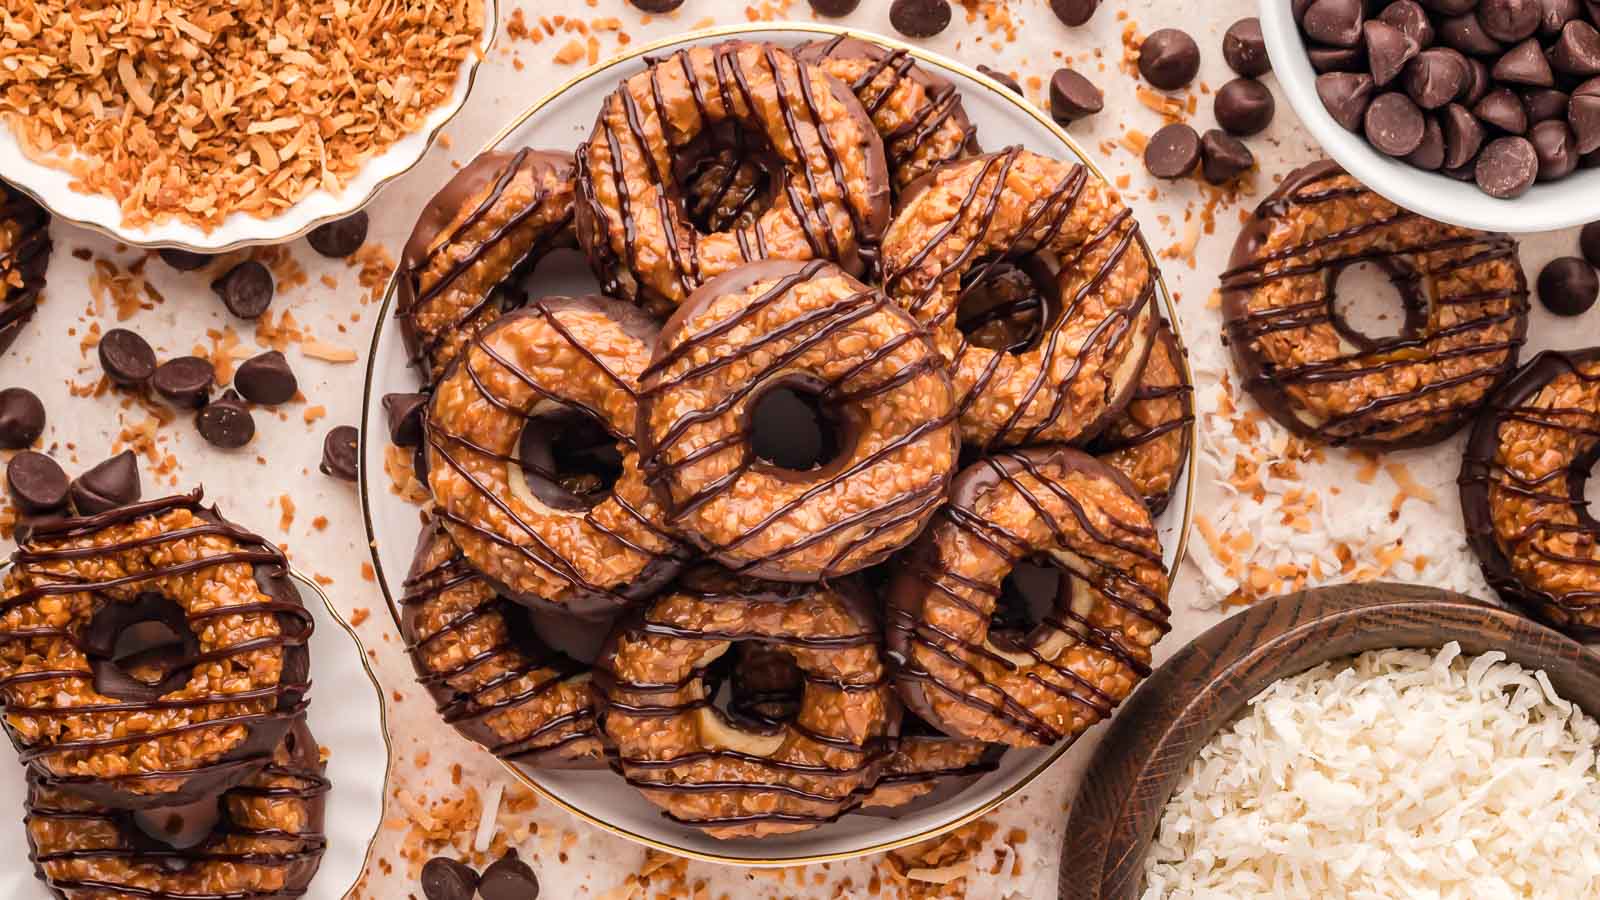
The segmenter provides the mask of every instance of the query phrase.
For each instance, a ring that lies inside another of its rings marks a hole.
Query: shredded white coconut
[[[1499,651],[1465,659],[1454,642],[1438,651],[1380,650],[1281,680],[1254,698],[1241,718],[1206,744],[1170,799],[1146,861],[1145,900],[1239,900],[1255,897],[1331,900],[1548,898],[1557,900],[1600,896],[1600,773],[1596,759],[1600,724],[1557,695],[1544,674],[1507,662]]]

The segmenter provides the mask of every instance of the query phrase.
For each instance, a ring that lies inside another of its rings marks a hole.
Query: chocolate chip
[[[1585,259],[1592,264],[1600,265],[1600,222],[1591,222],[1581,229],[1579,242],[1581,251]]]
[[[840,17],[853,13],[859,4],[859,0],[810,0],[810,4],[814,11],[820,15],[830,17]]]
[[[1421,109],[1405,94],[1395,91],[1381,94],[1368,106],[1364,118],[1364,134],[1374,148],[1385,154],[1398,157],[1408,155],[1421,144],[1425,130],[1425,120]]]
[[[1549,63],[1536,39],[1530,39],[1508,50],[1496,61],[1491,71],[1495,81],[1539,87],[1550,87],[1554,85],[1554,77]]]
[[[1493,80],[1488,66],[1480,60],[1474,59],[1467,59],[1467,78],[1457,99],[1464,105],[1471,106],[1483,97],[1493,86]]]
[[[1201,137],[1200,146],[1202,175],[1209,184],[1220,185],[1227,184],[1254,166],[1255,160],[1247,144],[1219,129],[1210,129]]]
[[[537,900],[540,888],[538,880],[531,867],[521,861],[514,849],[508,849],[505,855],[485,869],[479,885],[479,892],[483,900]]]
[[[136,502],[142,494],[136,454],[131,450],[125,450],[84,472],[70,483],[69,494],[73,507],[79,515],[93,515]]]
[[[1320,73],[1335,71],[1354,71],[1365,67],[1365,48],[1360,46],[1353,48],[1334,48],[1315,46],[1307,50],[1308,57],[1314,69]]]
[[[1509,136],[1496,139],[1485,146],[1478,157],[1475,170],[1475,181],[1486,194],[1501,199],[1512,199],[1523,194],[1533,185],[1538,173],[1537,154],[1531,142],[1522,137]]]
[[[1582,258],[1569,256],[1554,259],[1541,270],[1537,280],[1537,292],[1542,305],[1551,312],[1560,316],[1574,316],[1582,314],[1592,307],[1600,293],[1600,281],[1593,266]]]
[[[1416,149],[1404,157],[1407,163],[1417,168],[1427,171],[1435,171],[1442,166],[1445,154],[1445,148],[1441,125],[1435,118],[1426,118],[1423,139]]]
[[[1426,10],[1415,0],[1395,0],[1380,12],[1378,19],[1397,28],[1417,43],[1419,47],[1426,48],[1432,45],[1436,38],[1436,29]]]
[[[328,432],[324,440],[322,461],[319,469],[325,474],[344,480],[354,482],[358,480],[359,432],[354,426],[342,425],[335,427]]]
[[[1050,7],[1058,19],[1064,24],[1070,27],[1076,27],[1086,24],[1092,17],[1096,11],[1100,0],[1051,0]]]
[[[1360,39],[1363,16],[1362,0],[1315,0],[1306,9],[1301,20],[1301,26],[1307,36],[1319,42],[1335,46],[1348,47],[1354,46]]]
[[[1013,77],[1007,73],[979,64],[977,68],[979,72],[997,81],[1013,92],[1019,95],[1025,95],[1019,82]]]
[[[477,873],[466,865],[456,860],[443,857],[435,857],[427,862],[422,869],[420,881],[426,900],[473,900],[478,888],[480,879]]]
[[[1507,43],[1515,43],[1531,36],[1538,30],[1543,14],[1538,0],[1481,0],[1476,13],[1486,33],[1494,39]]]
[[[1521,97],[1530,125],[1552,119],[1565,119],[1569,103],[1568,95],[1555,89],[1535,88],[1524,91]]]
[[[176,248],[166,248],[158,251],[159,257],[170,267],[179,271],[192,271],[200,269],[209,264],[213,257],[209,255]]]
[[[239,318],[256,319],[266,311],[273,297],[274,286],[271,274],[263,264],[254,260],[248,260],[237,265],[212,283],[211,287],[231,313]]]
[[[643,12],[654,14],[671,12],[681,6],[684,0],[629,0],[630,3]]]
[[[1485,95],[1473,108],[1473,112],[1479,119],[1508,133],[1515,134],[1522,134],[1526,132],[1528,125],[1526,110],[1520,98],[1506,88],[1496,88]]]
[[[1223,38],[1222,51],[1225,62],[1237,74],[1247,77],[1259,77],[1272,69],[1258,17],[1248,17],[1237,21],[1227,29]]]
[[[68,492],[68,479],[62,468],[53,458],[35,451],[27,450],[16,454],[7,465],[6,472],[7,488],[13,503],[22,513],[39,514],[59,509],[66,503]]]
[[[277,351],[268,351],[247,360],[238,367],[233,380],[234,386],[243,397],[250,402],[267,405],[276,405],[292,400],[298,389],[297,380],[282,353]]]
[[[1576,146],[1579,153],[1587,155],[1600,149],[1600,77],[1581,83],[1571,94],[1567,114],[1568,121],[1576,137]]]
[[[1437,25],[1438,41],[1465,54],[1480,56],[1497,56],[1503,51],[1503,45],[1488,35],[1475,15],[1467,14],[1446,19]]]
[[[1600,74],[1600,32],[1585,21],[1572,21],[1567,24],[1549,51],[1549,61],[1554,70],[1570,75],[1585,77]]]
[[[173,405],[182,408],[200,408],[208,402],[215,377],[214,367],[207,359],[191,356],[170,359],[156,368],[150,379],[150,384],[159,395]]]
[[[1468,67],[1463,57],[1447,48],[1436,47],[1421,52],[1407,64],[1404,75],[1405,90],[1416,104],[1425,109],[1436,109],[1458,98],[1468,78]]]
[[[1381,21],[1374,20],[1364,23],[1363,30],[1369,68],[1377,85],[1385,85],[1399,75],[1406,64],[1420,52],[1420,46],[1411,38],[1397,28]]]
[[[1539,164],[1538,181],[1556,181],[1570,174],[1577,168],[1578,160],[1570,127],[1563,120],[1547,120],[1532,127],[1528,136],[1535,149]]]
[[[1442,166],[1447,170],[1467,169],[1481,148],[1485,135],[1483,126],[1473,114],[1460,104],[1453,103],[1445,107],[1440,116],[1441,131],[1445,142],[1445,156]],[[1469,170],[1467,180],[1474,180]]]
[[[421,442],[423,415],[429,398],[427,394],[415,393],[391,393],[383,397],[382,402],[386,415],[391,442],[397,446],[404,447],[418,446]]]
[[[1262,83],[1253,79],[1239,78],[1225,83],[1217,92],[1214,103],[1214,115],[1219,125],[1228,132],[1237,136],[1249,136],[1259,133],[1270,125],[1275,113],[1275,101],[1269,89]]]
[[[1174,179],[1185,177],[1193,171],[1199,159],[1200,149],[1200,138],[1191,126],[1176,122],[1159,129],[1150,139],[1145,149],[1144,160],[1148,171],[1157,178]]]
[[[1049,90],[1050,115],[1058,123],[1067,124],[1102,111],[1104,101],[1101,91],[1082,75],[1069,68],[1061,68],[1052,75]]]
[[[1372,98],[1375,87],[1372,77],[1367,73],[1335,72],[1318,76],[1316,80],[1317,92],[1324,106],[1335,121],[1348,130],[1358,133],[1362,130],[1365,112]]]
[[[30,446],[42,435],[46,422],[46,411],[38,396],[28,389],[20,387],[11,387],[0,391],[0,448],[18,449]]]
[[[1175,28],[1163,28],[1151,33],[1142,43],[1139,51],[1138,68],[1144,79],[1154,86],[1164,90],[1177,90],[1189,84],[1198,72],[1200,57],[1198,45],[1188,33]]]
[[[236,449],[245,445],[253,438],[256,429],[253,418],[244,402],[236,391],[228,389],[196,414],[195,425],[202,437],[215,446],[225,449]]]
[[[890,8],[890,23],[898,31],[913,38],[928,38],[936,35],[948,28],[953,11],[948,0],[894,0]]]
[[[97,347],[98,358],[108,378],[115,384],[125,387],[138,387],[146,383],[155,370],[157,363],[155,352],[149,343],[138,334],[127,329],[115,328],[103,334]]]
[[[318,226],[307,234],[308,243],[320,255],[332,258],[347,258],[360,249],[366,241],[369,224],[368,214],[364,211],[359,211],[347,217]]]
[[[1542,11],[1539,29],[1539,33],[1546,38],[1557,37],[1567,22],[1579,18],[1582,14],[1580,0],[1541,0],[1540,6]]]

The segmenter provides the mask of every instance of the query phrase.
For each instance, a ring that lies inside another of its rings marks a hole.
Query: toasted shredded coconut
[[[1169,802],[1146,861],[1145,900],[1241,900],[1245,898],[1548,898],[1556,900],[1600,895],[1600,771],[1595,763],[1600,724],[1557,695],[1544,673],[1508,663],[1499,651],[1465,659],[1453,642],[1436,653],[1416,650],[1378,650],[1279,681],[1253,699],[1243,717],[1204,746]]]

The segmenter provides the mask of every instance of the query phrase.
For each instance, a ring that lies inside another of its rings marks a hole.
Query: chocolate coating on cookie
[[[1163,319],[1159,322],[1155,342],[1131,402],[1119,417],[1087,448],[1090,453],[1125,475],[1140,493],[1154,518],[1160,516],[1167,507],[1191,453],[1194,420],[1193,391],[1184,354],[1170,325]]]
[[[0,180],[0,354],[8,349],[34,314],[46,280],[46,271],[52,246],[49,230],[50,216],[40,205],[18,190]]]

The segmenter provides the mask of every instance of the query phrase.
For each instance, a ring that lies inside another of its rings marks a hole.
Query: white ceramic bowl
[[[811,831],[762,839],[718,840],[664,818],[659,810],[610,771],[537,770],[508,765],[512,774],[536,791],[589,823],[643,844],[680,855],[744,866],[794,865],[860,856],[930,838],[970,821],[1020,791],[1072,747],[1010,750],[996,769],[938,803],[887,816],[855,814]],[[394,611],[419,533],[418,510],[391,492],[383,464],[388,438],[381,401],[386,393],[417,391],[417,373],[409,366],[394,313],[395,289],[392,279],[371,346],[363,410],[360,489],[378,580]],[[603,99],[627,76],[642,68],[642,56],[665,56],[679,48],[737,37],[793,45],[841,33],[843,29],[809,24],[787,23],[717,29],[686,35],[636,50],[589,70],[520,113],[485,149],[498,147],[575,148],[590,131]],[[963,65],[877,35],[861,34],[866,39],[910,50],[921,64],[948,78],[962,91],[966,110],[991,150],[1014,142],[1047,155],[1083,161],[1098,173],[1093,160],[1040,111],[1000,85]],[[1193,453],[1183,481],[1175,487],[1174,501],[1158,523],[1169,569],[1183,556],[1191,516]],[[540,266],[537,290],[546,295],[594,293],[599,286],[575,253]],[[1175,310],[1163,283],[1159,290],[1162,314],[1175,322]]]
[[[300,237],[319,225],[343,218],[364,207],[384,185],[409,171],[419,163],[443,128],[465,105],[482,59],[486,58],[498,32],[498,0],[485,0],[484,23],[478,51],[463,61],[451,98],[431,111],[422,128],[405,135],[368,160],[338,194],[319,189],[271,218],[258,218],[242,212],[233,213],[209,231],[179,220],[130,228],[124,224],[118,202],[109,195],[84,193],[72,189],[70,173],[29,159],[11,128],[0,119],[0,170],[6,180],[37,200],[59,219],[105,234],[130,246],[179,249],[214,254],[250,246],[282,243]]]
[[[1511,200],[1496,199],[1482,192],[1474,183],[1458,181],[1440,173],[1424,171],[1374,150],[1361,136],[1343,129],[1324,108],[1315,88],[1316,71],[1311,67],[1288,0],[1261,0],[1259,17],[1274,74],[1290,106],[1328,155],[1364,184],[1401,207],[1446,223],[1490,231],[1521,233],[1553,230],[1584,224],[1600,217],[1600,169],[1581,169],[1558,181],[1537,183],[1522,196]]]

